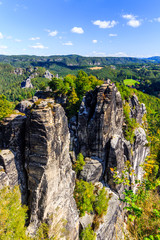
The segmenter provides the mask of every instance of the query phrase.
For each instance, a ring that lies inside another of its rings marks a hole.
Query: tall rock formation
[[[119,197],[123,198],[124,184],[115,184],[113,176],[113,168],[116,168],[120,178],[122,175],[122,171],[125,169],[127,160],[129,161],[136,174],[129,180],[134,184],[136,179],[142,181],[143,174],[143,170],[140,166],[143,164],[148,152],[146,134],[144,130],[140,125],[142,122],[142,117],[146,112],[144,103],[140,105],[136,96],[132,96],[129,102],[130,106],[130,117],[136,119],[139,126],[135,131],[134,141],[132,144],[124,138],[123,127],[125,127],[125,121],[123,111],[123,102],[120,94],[114,84],[109,81],[99,87],[98,87],[93,91],[88,92],[81,103],[77,121],[75,118],[71,119],[70,125],[71,137],[71,143],[70,145],[71,149],[77,153],[80,152],[87,158],[97,158],[103,167],[103,174],[100,180],[109,192],[112,193],[112,197],[109,202],[108,211],[102,223],[97,231],[97,239],[114,240],[116,232],[117,232],[121,240],[122,236],[122,229],[115,227],[119,220],[123,221],[124,214],[122,202],[119,201]],[[80,174],[80,178],[85,177],[86,181],[91,181],[95,183],[96,179],[86,177],[85,168],[87,168],[89,173],[95,168],[90,160],[90,164],[88,164]],[[136,185],[134,185],[132,190],[136,191]],[[93,172],[91,176],[94,176]],[[127,177],[129,178],[129,172]]]
[[[52,100],[45,100],[35,104],[27,116],[26,129],[26,168],[28,177],[29,203],[29,208],[31,213],[28,231],[33,234],[41,222],[49,221],[51,228],[55,228],[55,225],[59,225],[59,231],[58,236],[60,238],[65,226],[66,230],[63,234],[71,239],[78,239],[78,229],[79,225],[77,208],[73,196],[75,178],[75,174],[72,168],[71,161],[69,155],[69,137],[68,122],[63,109],[59,104],[54,104]],[[55,234],[55,229],[51,234]]]

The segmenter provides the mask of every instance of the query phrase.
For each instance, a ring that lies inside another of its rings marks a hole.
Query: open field
[[[131,79],[125,79],[124,82],[124,84],[129,86],[133,86],[137,83],[140,83],[138,81]]]
[[[104,67],[92,67],[88,69],[95,70],[99,70],[103,68]]]

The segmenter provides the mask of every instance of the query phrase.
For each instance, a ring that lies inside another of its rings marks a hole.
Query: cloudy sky
[[[0,54],[33,54],[37,55],[76,54],[87,56],[124,56],[147,57],[160,55],[160,0],[0,0]]]

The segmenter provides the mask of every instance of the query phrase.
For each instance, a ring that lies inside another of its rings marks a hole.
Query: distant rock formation
[[[44,77],[50,79],[50,80],[55,76],[52,74],[47,70],[44,75]]]
[[[21,83],[21,88],[33,88],[33,86],[31,82],[31,77],[28,78]]]

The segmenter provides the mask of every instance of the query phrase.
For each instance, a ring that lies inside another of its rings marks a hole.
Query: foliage
[[[25,220],[27,216],[26,213],[27,209],[25,206],[21,207],[21,203],[20,200],[21,196],[20,193],[19,188],[18,186],[11,189],[9,187],[5,187],[1,190],[0,191],[0,238],[1,240],[12,239],[26,239],[24,240],[30,239],[26,236],[25,232],[26,228],[24,227],[25,225]]]
[[[108,197],[105,188],[100,189],[100,190],[96,187],[94,187],[93,183],[84,181],[82,180],[76,180],[76,184],[75,188],[74,195],[76,202],[78,208],[80,212],[80,216],[84,216],[86,212],[89,213],[95,213],[100,217],[102,217],[107,211],[109,198]]]
[[[84,229],[83,229],[80,235],[80,240],[96,240],[96,234],[92,229],[90,225],[89,225]]]
[[[73,169],[77,174],[78,172],[83,170],[83,167],[85,164],[84,158],[82,154],[80,152],[77,157],[77,159],[74,165],[73,164]]]
[[[80,216],[84,216],[86,211],[88,213],[94,212],[93,211],[93,207],[95,200],[94,189],[94,185],[90,182],[86,182],[82,180],[77,180],[74,192],[74,196],[76,201],[77,206],[80,212]]]
[[[99,216],[101,217],[107,213],[108,204],[109,198],[107,196],[105,188],[103,186],[103,188],[99,190],[98,194],[94,203],[94,208],[96,212],[98,215]]]
[[[14,106],[15,105],[6,100],[6,97],[4,95],[0,95],[0,121],[4,119],[3,118],[7,117],[9,115],[13,112]]]
[[[136,83],[139,84],[139,82],[135,80],[131,79],[126,79],[123,81],[125,85],[131,86],[135,86]]]
[[[128,228],[129,232],[132,237],[132,239],[140,239],[138,240],[147,239],[153,239],[155,240],[160,238],[160,201],[159,196],[156,192],[156,191],[151,190],[146,192],[144,188],[143,191],[141,186],[137,194],[135,194],[131,193],[132,197],[133,200],[134,198],[134,203],[130,203],[129,211],[130,215],[129,214]],[[131,199],[130,197],[129,195],[129,199]]]
[[[125,102],[124,106],[123,104],[123,109],[125,124],[126,124],[124,128],[123,127],[125,138],[132,143],[133,143],[135,134],[134,133],[135,128],[138,126],[136,122],[136,119],[130,117],[130,107],[128,102]]]
[[[103,82],[99,80],[94,76],[90,75],[89,77],[84,71],[80,70],[77,75],[78,76],[71,75],[67,75],[64,79],[60,78],[53,78],[52,81],[49,82],[49,86],[52,90],[56,96],[65,97],[67,98],[67,102],[66,106],[63,106],[66,108],[67,114],[68,116],[72,116],[77,113],[84,95],[87,91],[92,90],[98,85],[101,85]]]

